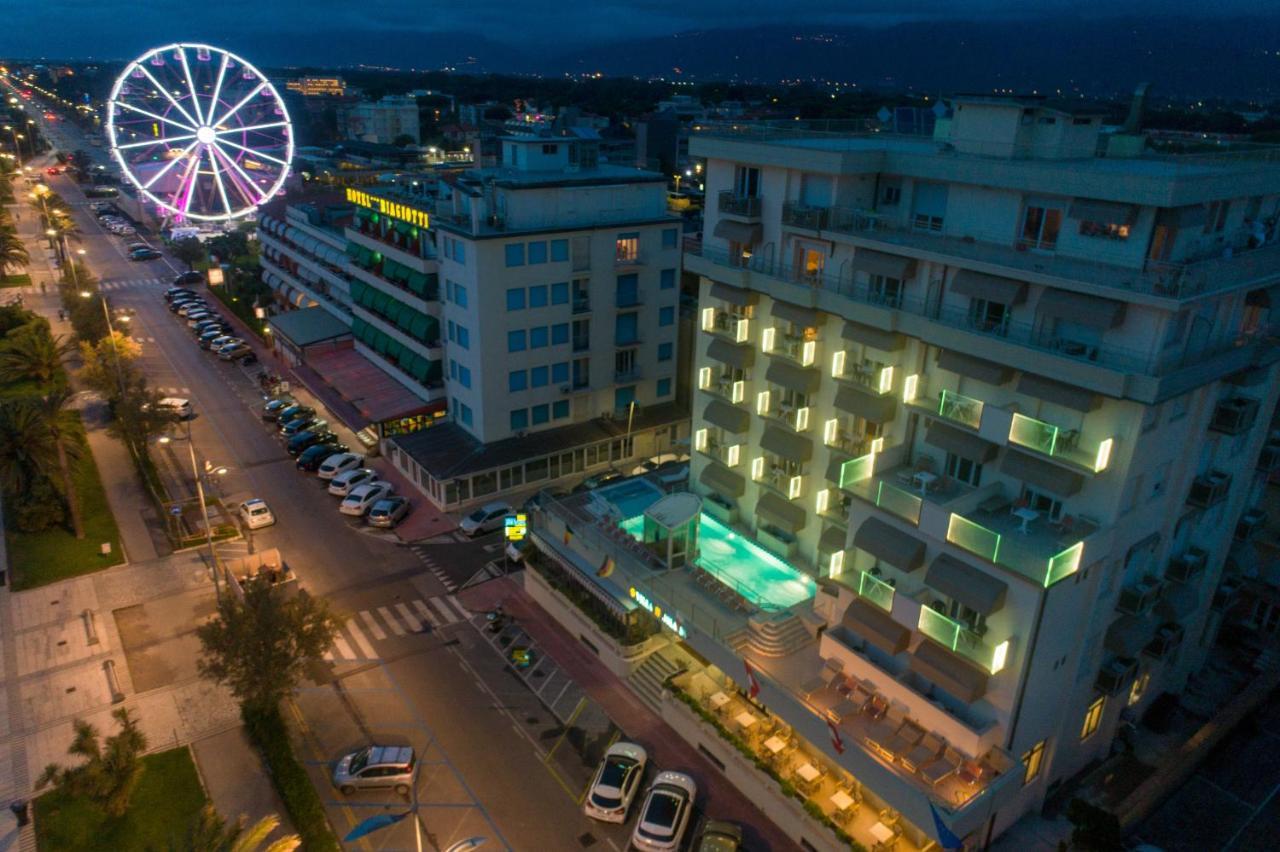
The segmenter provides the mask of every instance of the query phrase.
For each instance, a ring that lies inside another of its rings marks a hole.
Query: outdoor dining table
[[[730,697],[720,690],[710,696],[709,701],[713,709],[719,710],[730,701]]]
[[[786,746],[786,741],[775,735],[766,740],[764,744],[765,748],[774,754],[780,753]]]
[[[837,810],[842,812],[853,806],[855,801],[849,794],[842,790],[837,790],[830,798],[830,800]]]
[[[735,720],[740,727],[745,730],[750,728],[759,721],[758,718],[749,712],[744,711],[734,718]]]
[[[806,782],[811,783],[817,780],[821,774],[819,770],[810,763],[806,762],[796,770],[796,775]]]
[[[873,837],[879,842],[883,843],[887,842],[893,838],[894,834],[893,830],[882,822],[877,821],[869,830]]]

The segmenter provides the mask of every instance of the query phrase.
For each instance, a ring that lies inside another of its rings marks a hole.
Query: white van
[[[171,414],[181,420],[187,420],[194,416],[193,410],[189,400],[182,398],[167,397],[159,400],[158,405],[159,410]]]

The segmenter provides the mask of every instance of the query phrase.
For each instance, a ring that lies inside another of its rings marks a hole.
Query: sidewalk
[[[703,810],[712,817],[752,825],[768,849],[783,850],[795,848],[797,844],[770,821],[708,761],[637,698],[626,685],[608,670],[525,593],[518,580],[509,577],[484,583],[459,592],[457,597],[473,612],[488,610],[499,604],[609,716],[626,735],[644,743],[652,761],[659,767],[695,769],[701,777],[716,779],[721,783],[709,784],[699,794],[705,798]]]
[[[243,727],[237,727],[191,743],[192,750],[209,797],[219,814],[229,823],[233,823],[241,815],[245,816],[247,825],[252,825],[265,816],[273,814],[280,818],[280,825],[269,837],[273,840],[294,832],[287,813]]]

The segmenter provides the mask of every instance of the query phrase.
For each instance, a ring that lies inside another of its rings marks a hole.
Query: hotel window
[[[552,365],[551,374],[552,382],[559,384],[567,383],[569,380],[569,362],[559,362]]]
[[[662,248],[667,249],[676,248],[678,241],[678,229],[674,228],[670,228],[662,230]]]
[[[969,319],[971,327],[983,332],[1003,336],[1007,334],[1011,316],[1011,308],[1006,304],[978,298],[970,298]]]
[[[945,470],[947,476],[975,487],[980,486],[982,473],[982,464],[961,456],[951,453],[946,453]]]
[[[882,188],[880,202],[882,206],[896,206],[901,202],[902,189],[900,184],[894,183],[892,184],[885,184]]]
[[[1028,508],[1039,513],[1050,520],[1056,521],[1060,518],[1063,506],[1061,501],[1052,495],[1029,488],[1024,488],[1023,497]]]
[[[531,387],[536,388],[542,387],[548,384],[549,369],[546,365],[534,367],[530,370],[530,381]]]
[[[550,284],[550,296],[551,304],[556,305],[567,304],[569,300],[569,288],[568,281]]]
[[[459,365],[458,370],[458,382],[465,388],[471,388],[471,371],[467,367]]]
[[[516,431],[522,430],[528,427],[528,409],[518,409],[510,411],[510,426],[511,430]]]
[[[1131,686],[1128,698],[1127,705],[1131,707],[1140,702],[1145,693],[1150,682],[1151,677],[1150,672],[1144,671],[1135,679]]]
[[[459,403],[460,420],[464,425],[469,426],[473,425],[473,416],[472,409],[464,403]]]
[[[670,342],[659,343],[657,354],[657,359],[659,362],[672,360],[673,354],[673,344]]]
[[[506,290],[506,306],[508,311],[523,310],[526,305],[525,288],[511,288]]]
[[[534,308],[545,307],[548,302],[548,289],[546,285],[537,285],[529,287],[528,302],[530,308]]]
[[[1042,767],[1046,741],[1041,739],[1022,755],[1022,761],[1024,765],[1024,786],[1030,783],[1039,777]]]
[[[617,314],[615,321],[615,345],[627,345],[639,343],[638,320],[638,313],[634,312]]]
[[[881,275],[871,275],[868,288],[870,302],[896,308],[901,307],[903,292],[902,282],[900,279],[892,278]]]
[[[518,370],[509,372],[509,392],[518,392],[527,389],[527,375],[525,370]]]
[[[1021,234],[1021,243],[1027,247],[1048,250],[1054,249],[1061,226],[1063,215],[1062,208],[1034,205],[1028,205],[1025,209]]]
[[[556,420],[568,418],[570,415],[570,406],[568,400],[561,400],[552,403],[552,417]]]
[[[674,307],[670,306],[661,307],[659,311],[659,321],[658,323],[660,327],[673,325],[674,321]]]
[[[671,394],[671,378],[662,378],[657,381],[657,398],[665,398]]]
[[[526,332],[523,330],[508,331],[508,352],[511,353],[524,351],[526,348]]]
[[[528,249],[527,260],[530,265],[543,264],[547,263],[547,243],[544,241],[533,241],[528,244]]]
[[[567,239],[550,240],[550,254],[552,262],[560,262],[567,261],[569,256],[569,248]]]
[[[1105,696],[1099,696],[1089,705],[1083,720],[1080,739],[1083,741],[1087,739],[1098,730],[1101,722],[1105,705]]]
[[[948,197],[948,186],[944,183],[921,183],[915,184],[912,206],[912,227],[919,231],[942,232]]]
[[[549,419],[549,406],[546,404],[534,405],[531,410],[532,416],[532,423],[535,425],[541,425],[547,423]]]
[[[518,267],[525,265],[525,247],[523,243],[510,243],[505,246],[505,263],[507,267]]]
[[[549,336],[548,327],[544,326],[530,328],[528,339],[530,349],[545,348],[548,344]]]
[[[453,301],[460,307],[465,309],[468,305],[468,296],[466,288],[463,285],[455,283],[453,290]]]
[[[672,289],[675,287],[675,283],[676,269],[665,269],[660,271],[660,290]]]
[[[569,323],[560,323],[551,326],[551,341],[552,345],[558,345],[567,344],[569,340]]]
[[[753,198],[759,196],[760,180],[760,170],[753,167],[735,166],[734,195],[738,197],[746,197]]]
[[[618,234],[615,245],[615,262],[626,263],[635,262],[638,258],[639,232]]]
[[[462,349],[469,349],[469,329],[460,324],[456,324],[456,342]]]

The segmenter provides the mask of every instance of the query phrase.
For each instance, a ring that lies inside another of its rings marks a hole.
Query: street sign
[[[526,538],[527,532],[527,516],[523,512],[518,514],[506,516],[504,525],[505,537],[507,541],[522,541]]]

